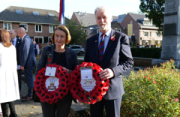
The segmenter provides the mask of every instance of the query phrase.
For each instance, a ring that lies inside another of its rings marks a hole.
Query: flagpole
[[[61,25],[65,25],[65,19],[64,15],[65,7],[65,0],[60,0],[60,5],[59,16],[59,20]]]

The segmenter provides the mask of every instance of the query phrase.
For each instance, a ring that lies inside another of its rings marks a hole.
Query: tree
[[[140,8],[141,12],[146,13],[146,17],[147,17],[151,20],[152,20],[154,25],[156,25],[159,29],[159,31],[162,31],[163,29],[163,25],[162,25],[164,22],[164,14],[165,4],[165,0],[139,0],[141,1]]]
[[[65,24],[67,28],[68,28],[71,35],[71,40],[70,44],[79,44],[79,45],[83,43],[84,41],[85,43],[85,41],[87,37],[87,36],[84,30],[83,31],[83,27],[80,25],[75,24],[77,23],[70,21],[72,20],[68,20],[68,22],[66,19],[66,24]]]

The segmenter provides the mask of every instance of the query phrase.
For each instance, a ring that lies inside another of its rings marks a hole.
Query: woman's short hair
[[[9,33],[6,29],[0,29],[0,42],[2,42],[5,47],[10,47],[12,44],[10,40],[11,40]]]
[[[57,27],[56,28],[53,33],[51,37],[51,41],[54,42],[55,31],[57,30],[61,30],[61,31],[65,32],[66,36],[66,44],[69,44],[71,40],[71,36],[69,31],[66,26],[62,25],[60,25]]]

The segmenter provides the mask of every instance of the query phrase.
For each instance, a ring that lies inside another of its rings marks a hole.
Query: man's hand
[[[70,70],[64,67],[62,68],[67,71],[69,74],[70,72]]]
[[[21,66],[20,69],[24,71],[25,70],[23,66]]]
[[[99,73],[100,77],[100,78],[105,80],[113,77],[114,75],[113,71],[111,69],[107,68],[105,69]]]

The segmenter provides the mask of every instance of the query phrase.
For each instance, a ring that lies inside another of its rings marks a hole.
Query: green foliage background
[[[162,23],[164,23],[164,14],[165,4],[165,0],[140,0],[141,3],[140,6],[139,6],[142,13],[145,13],[148,18],[153,21],[153,25],[154,23],[158,28],[159,26],[159,31],[162,31],[163,30],[163,26]]]
[[[139,70],[136,74],[135,72],[131,72],[130,76],[127,78],[129,79],[123,78],[123,82],[125,91],[125,93],[123,96],[121,108],[121,116],[124,117],[179,117],[180,115],[180,105],[179,101],[180,95],[180,73],[176,68],[175,70],[174,61],[172,60],[160,65],[162,66],[158,67],[148,68],[144,70]]]
[[[69,45],[73,44],[80,45],[86,41],[87,36],[82,26],[81,25],[77,25],[76,23],[69,20],[70,21],[67,21],[65,25],[66,25],[66,26],[69,30],[71,37],[71,43],[70,41]]]

